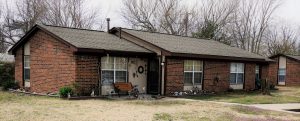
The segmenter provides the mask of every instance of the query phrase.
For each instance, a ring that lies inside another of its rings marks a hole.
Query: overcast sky
[[[300,0],[282,0],[282,4],[279,9],[278,8],[274,16],[280,23],[282,22],[284,22],[287,24],[296,25],[298,28],[300,25]],[[110,17],[111,19],[111,26],[114,26],[127,27],[119,13],[120,9],[121,6],[122,8],[122,0],[88,0],[92,3],[89,3],[94,6],[100,6],[100,9],[101,13],[105,18]],[[194,0],[185,0],[183,1],[192,2],[196,0]]]
[[[111,27],[125,27],[130,28],[124,21],[120,14],[120,9],[122,6],[122,0],[86,0],[89,2],[88,5],[99,10],[102,19],[107,18],[111,18]],[[281,0],[282,3],[279,9],[275,12],[274,16],[273,16],[278,24],[286,24],[293,25],[296,29],[300,29],[300,0]],[[10,3],[14,3],[12,2],[17,0],[0,0],[3,4],[6,1]],[[183,0],[190,4],[194,4],[192,3],[198,0]]]

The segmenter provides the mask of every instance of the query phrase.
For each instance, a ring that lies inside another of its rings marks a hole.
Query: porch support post
[[[160,62],[161,68],[161,95],[164,95],[165,91],[164,93],[165,88],[164,90],[165,84],[165,65],[166,67],[165,63],[166,65],[165,60],[165,56],[162,55],[161,58],[161,64]]]

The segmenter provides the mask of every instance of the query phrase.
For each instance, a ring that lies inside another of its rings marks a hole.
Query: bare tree
[[[195,12],[193,9],[188,9],[188,7],[183,4],[180,0],[126,0],[122,2],[124,6],[121,10],[121,14],[127,23],[134,27],[132,28],[145,30],[153,32],[162,32],[170,34],[181,35],[187,35],[188,32],[192,25],[194,24]]]
[[[234,46],[247,50],[254,53],[260,53],[260,48],[263,42],[263,37],[271,22],[274,11],[278,8],[280,4],[275,0],[262,0],[258,1],[248,0],[242,0],[239,8],[234,17],[234,21],[233,22],[228,28],[229,34]]]
[[[211,39],[219,41],[226,41],[226,31],[225,27],[233,21],[234,14],[236,13],[238,8],[240,4],[239,0],[226,0],[228,1],[222,0],[202,0],[200,4],[198,6],[198,12],[197,12],[199,17],[197,19],[198,21],[197,26],[197,30],[193,35],[194,37],[201,38]]]
[[[158,0],[124,0],[123,2],[124,6],[121,11],[121,14],[126,21],[126,22],[130,24],[133,28],[142,29],[153,32],[157,31],[158,26],[159,22],[156,10],[158,7]]]
[[[292,30],[291,27],[285,26],[281,26],[279,30],[273,29],[271,29],[267,31],[268,33],[265,37],[267,41],[266,44],[267,42],[268,51],[267,49],[268,55],[285,54],[290,54],[292,55],[297,54],[297,42],[298,40],[296,31]]]
[[[42,22],[48,24],[60,26],[72,27],[79,28],[86,28],[90,29],[94,27],[99,26],[100,22],[96,21],[100,21],[98,12],[95,10],[87,8],[86,4],[86,0],[68,0],[58,1],[50,0],[46,0],[45,3],[47,8],[47,12],[44,14]]]
[[[2,53],[6,52],[6,51],[8,47],[7,43],[5,42],[4,37],[2,33],[3,29],[3,26],[4,25],[0,24],[0,53]],[[2,4],[3,5],[1,1],[0,2],[0,19],[2,19],[2,14],[3,8]],[[1,61],[1,56],[0,59]]]
[[[297,51],[297,55],[300,55],[300,43],[298,41]]]
[[[96,13],[96,10],[88,9],[85,7],[86,0],[65,0],[61,1],[53,0],[18,0],[12,6],[14,7],[8,6],[6,2],[4,14],[0,17],[0,38],[1,42],[11,45],[13,45],[33,26],[37,23],[43,23],[53,25],[70,27],[81,28],[85,28],[89,29],[93,28],[102,29],[101,21],[98,17],[98,13]]]
[[[5,13],[2,15],[1,34],[4,39],[3,40],[6,44],[13,45],[19,40],[19,38],[23,36],[33,25],[39,21],[40,21],[41,16],[43,13],[45,8],[42,3],[43,3],[42,0],[24,0],[20,1],[16,1],[15,5],[16,9],[12,9],[12,7],[7,4],[6,3],[5,9]]]

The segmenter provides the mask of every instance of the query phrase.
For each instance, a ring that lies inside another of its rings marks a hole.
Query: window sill
[[[230,87],[233,89],[238,90],[243,89],[243,84],[230,84]]]

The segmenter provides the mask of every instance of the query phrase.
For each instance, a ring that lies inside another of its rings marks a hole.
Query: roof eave
[[[147,52],[137,52],[129,51],[113,50],[98,49],[88,48],[78,48],[78,50],[74,52],[75,54],[82,55],[96,55],[101,56],[109,54],[113,55],[122,56],[130,57],[130,56],[134,57],[139,56],[143,56],[148,57],[150,55],[155,55],[155,53]]]
[[[226,56],[212,55],[196,54],[180,53],[172,53],[172,55],[170,56],[177,57],[181,57],[196,58],[209,59],[224,60],[239,61],[255,62],[263,62],[267,63],[271,61],[265,60],[267,59],[257,58],[250,58],[238,57]]]
[[[24,44],[25,39],[26,39],[32,36],[32,34],[38,30],[38,25],[36,25],[32,27],[20,40],[11,47],[8,51],[8,53],[14,55],[17,48],[22,45],[23,42]]]
[[[283,54],[278,54],[274,55],[268,58],[272,58],[270,59],[282,56],[292,60],[294,60],[298,62],[300,62],[300,60],[291,56]]]

